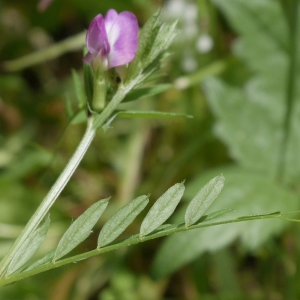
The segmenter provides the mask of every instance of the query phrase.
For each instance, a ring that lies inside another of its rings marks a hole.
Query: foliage
[[[293,185],[297,183],[298,169],[297,157],[299,136],[297,112],[300,106],[297,100],[297,89],[291,82],[297,82],[298,74],[293,72],[290,66],[292,44],[289,41],[289,28],[279,2],[273,1],[250,1],[238,0],[222,1],[214,0],[215,5],[222,11],[234,29],[241,36],[233,43],[233,52],[250,72],[244,79],[233,83],[230,78],[208,78],[204,80],[203,86],[210,106],[216,118],[214,128],[216,133],[227,145],[230,155],[238,165],[226,171],[222,168],[226,178],[226,187],[220,198],[222,205],[227,203],[236,209],[235,215],[244,214],[254,214],[276,210],[275,205],[279,211],[293,211],[299,207],[297,194],[285,185]],[[154,262],[153,271],[156,276],[162,276],[166,275],[195,258],[206,250],[216,250],[230,243],[238,237],[246,247],[252,250],[257,248],[274,234],[278,234],[286,224],[272,222],[252,222],[245,226],[231,227],[224,234],[224,228],[218,227],[171,237],[164,243]],[[289,105],[293,105],[292,113],[288,116],[285,108]],[[201,182],[206,174],[200,176],[195,182]],[[293,93],[293,103],[289,104],[290,93]],[[173,249],[176,244],[176,249],[171,256],[168,249]],[[237,72],[235,64],[229,72]],[[277,20],[275,25],[273,19]]]
[[[227,245],[239,237],[244,246],[250,250],[255,249],[261,245],[274,234],[277,234],[285,228],[287,223],[271,220],[254,221],[237,225],[235,224],[208,228],[179,234],[168,238],[158,253],[154,262],[153,268],[153,272],[156,277],[165,276],[190,261],[194,259],[200,254],[208,250],[214,251]],[[222,168],[226,181],[225,185],[220,195],[212,207],[213,210],[219,210],[225,208],[234,208],[234,211],[230,213],[230,217],[240,217],[246,215],[256,215],[262,213],[270,213],[278,210],[282,212],[296,210],[298,206],[298,200],[296,195],[288,190],[279,186],[271,180],[266,178],[260,174],[237,167]],[[205,183],[211,174],[220,170],[215,170],[207,174],[195,179],[188,187],[187,194],[189,197],[195,194],[198,188]]]
[[[92,70],[82,65],[85,31],[91,19],[98,13],[104,14],[110,8],[133,11],[137,16],[141,27],[139,52],[130,65],[121,89],[113,85],[108,88],[108,106],[112,107],[103,117],[91,111],[94,121],[92,131],[98,130],[86,155],[50,211],[51,223],[47,212],[33,227],[7,267],[6,276],[2,284],[19,281],[0,289],[0,299],[167,299],[263,299],[277,297],[284,299],[299,298],[299,225],[292,226],[287,220],[298,222],[296,212],[299,207],[299,89],[297,85],[299,74],[299,41],[298,2],[275,0],[175,0],[165,1],[163,7],[156,1],[114,1],[107,3],[92,0],[67,2],[55,0],[43,14],[36,9],[37,2],[7,1],[0,2],[1,41],[0,86],[1,145],[0,156],[0,258],[5,255],[61,172],[82,138],[88,120],[86,112],[93,100],[94,91]],[[174,43],[175,25],[179,32]],[[187,190],[183,196],[184,178]],[[111,80],[117,75],[111,72]]]

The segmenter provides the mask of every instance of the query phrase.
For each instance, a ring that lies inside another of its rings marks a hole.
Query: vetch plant
[[[7,276],[7,270],[13,269],[12,265],[19,250],[27,241],[33,237],[42,221],[76,169],[95,136],[97,129],[105,126],[118,116],[122,116],[121,112],[115,110],[126,96],[130,96],[130,91],[142,84],[151,76],[153,72],[159,69],[161,63],[165,57],[165,52],[176,34],[175,23],[160,25],[158,19],[159,13],[155,14],[146,24],[139,37],[139,47],[137,51],[138,31],[136,16],[129,12],[118,13],[114,10],[110,10],[104,19],[100,14],[93,20],[87,34],[87,47],[89,51],[83,60],[93,65],[93,69],[90,65],[85,65],[85,91],[88,102],[86,108],[87,112],[87,129],[74,154],[65,168],[25,227],[23,231],[2,261],[0,267],[1,278]],[[118,75],[115,82],[107,81],[109,69],[129,63],[134,58],[133,62],[122,71],[122,76]],[[156,112],[143,112],[131,111],[125,113],[127,117],[151,117],[155,117]],[[109,102],[107,100],[107,88],[113,88],[113,93]],[[176,114],[161,113],[157,112],[158,116],[177,117]],[[31,249],[28,259],[34,254],[37,249]],[[149,86],[147,92],[153,93]],[[98,108],[98,112],[94,110],[94,106]],[[64,253],[60,246],[60,253]]]
[[[118,211],[109,219],[100,232],[95,249],[81,254],[65,258],[73,249],[86,239],[108,205],[109,199],[100,200],[87,209],[67,230],[58,243],[57,247],[36,261],[30,260],[39,248],[46,237],[50,222],[48,214],[50,209],[70,179],[93,140],[97,130],[101,128],[106,130],[117,117],[134,118],[158,118],[189,117],[183,114],[149,111],[125,111],[117,108],[122,101],[132,101],[164,91],[169,85],[149,85],[149,80],[155,71],[160,70],[162,63],[168,55],[167,50],[176,35],[176,22],[171,24],[159,24],[159,13],[154,14],[147,22],[142,30],[138,34],[138,25],[136,17],[131,12],[123,12],[119,14],[114,10],[109,10],[105,17],[97,15],[91,23],[86,36],[86,46],[88,51],[84,58],[84,89],[77,85],[77,89],[87,96],[84,108],[86,112],[87,129],[80,143],[66,166],[23,230],[1,262],[0,267],[0,286],[5,285],[42,272],[123,247],[182,231],[210,226],[256,219],[271,218],[284,218],[280,213],[276,213],[226,220],[220,220],[225,214],[232,212],[230,208],[223,209],[208,215],[204,215],[222,190],[225,180],[222,174],[213,179],[198,192],[186,209],[185,220],[180,223],[172,224],[165,224],[168,218],[173,214],[183,195],[185,187],[183,183],[178,183],[169,188],[154,204],[142,222],[139,233],[121,241],[115,241],[126,229],[148,204],[149,197],[145,195],[138,197],[130,202]]]

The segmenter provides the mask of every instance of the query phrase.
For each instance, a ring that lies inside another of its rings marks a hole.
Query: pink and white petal
[[[108,40],[111,48],[108,57],[109,64],[109,68],[124,65],[132,61],[135,56],[137,50],[138,44],[138,30],[139,32],[138,22],[136,16],[130,12],[121,12],[115,20],[113,25],[108,33]]]
[[[105,20],[105,26],[107,34],[108,34],[111,29],[111,28],[118,17],[118,13],[113,9],[111,9],[106,13]]]
[[[98,53],[103,46],[103,45],[108,44],[108,41],[104,23],[104,20],[101,14],[98,14],[92,21],[88,29],[86,37],[86,44],[89,51],[93,54],[94,54]]]

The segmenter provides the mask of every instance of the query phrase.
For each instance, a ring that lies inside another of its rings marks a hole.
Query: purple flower
[[[93,19],[88,29],[86,37],[86,43],[88,50],[88,54],[83,58],[84,62],[90,65],[98,66],[99,62],[105,69],[108,69],[126,64],[133,60],[137,51],[138,43],[138,24],[136,16],[130,12],[125,11],[118,14],[115,10],[111,9],[106,14],[105,18],[100,14]]]

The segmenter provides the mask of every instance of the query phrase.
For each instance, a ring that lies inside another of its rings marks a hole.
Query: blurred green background
[[[85,130],[85,122],[70,122],[79,105],[72,78],[72,68],[82,76],[82,49],[84,33],[93,17],[112,8],[118,11],[129,10],[136,14],[141,27],[158,8],[162,8],[161,20],[168,21],[178,20],[179,35],[170,50],[172,54],[164,67],[164,77],[159,81],[173,84],[172,88],[158,96],[126,104],[131,109],[147,109],[192,114],[194,119],[156,120],[116,120],[107,132],[99,131],[86,156],[51,211],[52,226],[38,256],[55,248],[59,239],[74,219],[97,200],[112,196],[110,205],[91,236],[73,252],[80,253],[95,248],[98,231],[112,213],[138,195],[151,193],[150,201],[154,201],[170,186],[185,179],[187,186],[185,200],[189,200],[212,177],[224,172],[226,180],[224,191],[211,209],[232,208],[236,210],[230,217],[280,211],[291,211],[299,209],[300,98],[298,0],[168,0],[118,0],[104,1],[54,0],[45,11],[41,11],[38,0],[0,0],[0,257],[4,254],[60,173],[75,149]],[[273,220],[234,224],[193,231],[123,249],[29,278],[0,290],[0,298],[5,300],[28,299],[82,300],[86,299],[117,300],[202,299],[207,300],[222,299],[300,299],[299,246],[299,226]],[[138,232],[142,215],[125,232],[124,237]],[[173,219],[181,220],[182,214],[180,209]]]

